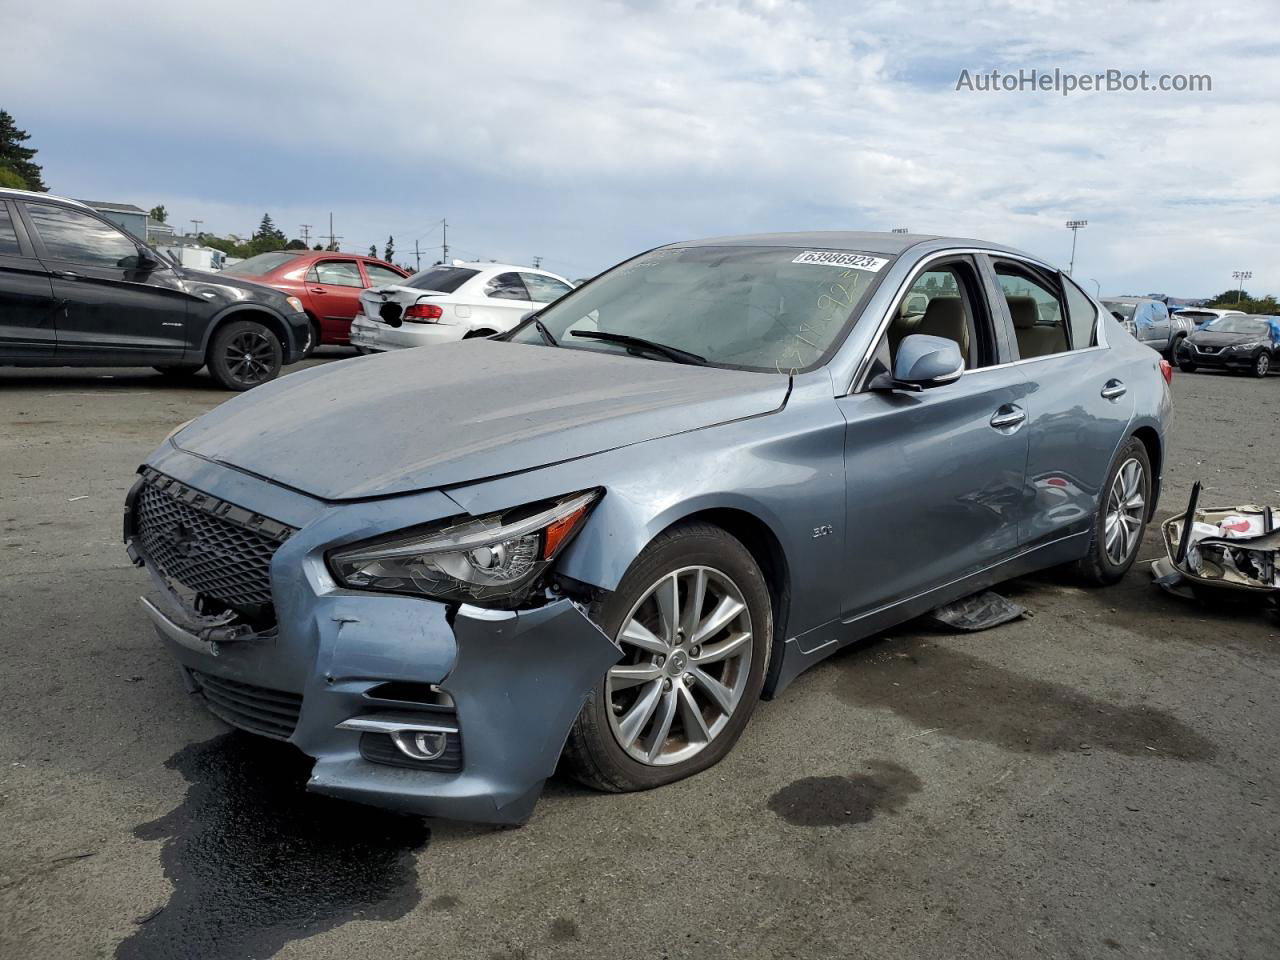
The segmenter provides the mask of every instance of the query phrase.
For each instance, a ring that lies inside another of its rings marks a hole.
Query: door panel
[[[356,260],[320,260],[307,272],[306,285],[308,297],[321,322],[323,342],[348,342],[351,322],[360,311],[360,297],[365,281]]]
[[[1029,390],[1017,367],[999,367],[970,371],[954,383],[916,393],[865,392],[838,399],[847,422],[845,443],[847,496],[846,564],[843,574],[843,607],[848,615],[866,613],[978,571],[1018,551],[1018,517],[1023,495],[1028,438],[1025,421],[998,427],[1026,409]]]
[[[1111,461],[1135,410],[1132,386],[1124,383],[1123,368],[1108,347],[1065,353],[1021,365],[1032,387],[1028,400],[1030,442],[1027,465],[1029,503],[1020,527],[1023,546],[1037,546],[1089,528]]]
[[[55,302],[48,270],[34,257],[34,251],[27,240],[25,228],[18,220],[15,209],[6,201],[0,199],[0,360],[31,360],[52,358],[55,351]]]

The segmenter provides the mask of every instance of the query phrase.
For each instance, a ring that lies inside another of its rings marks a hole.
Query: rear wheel
[[[700,523],[678,527],[659,536],[635,561],[614,593],[592,608],[595,620],[621,647],[624,657],[599,680],[573,727],[565,751],[566,768],[585,785],[612,792],[642,790],[671,783],[712,766],[725,756],[739,737],[757,703],[769,659],[772,634],[772,609],[767,585],[751,554],[740,542],[716,526]]]
[[[1102,493],[1092,532],[1088,553],[1077,565],[1078,572],[1088,584],[1109,585],[1119,581],[1134,563],[1145,531],[1151,494],[1151,465],[1144,443],[1131,437],[1116,456]]]
[[[1258,378],[1264,378],[1268,375],[1271,365],[1270,354],[1264,349],[1259,351],[1252,368],[1252,375]]]
[[[209,348],[208,366],[211,376],[226,390],[243,391],[274,379],[281,369],[283,352],[279,338],[264,325],[255,321],[244,320],[230,322],[217,331]]]

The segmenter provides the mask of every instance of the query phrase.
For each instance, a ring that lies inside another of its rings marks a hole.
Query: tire
[[[1181,371],[1188,373],[1194,372],[1197,368],[1196,364],[1192,361],[1188,360],[1178,360],[1178,366]]]
[[[1257,378],[1265,378],[1271,370],[1271,360],[1270,355],[1267,350],[1262,349],[1255,358],[1251,371],[1252,375]]]
[[[689,523],[661,533],[632,564],[615,591],[592,606],[592,619],[621,644],[625,657],[597,682],[570,732],[563,757],[565,770],[585,785],[610,793],[644,790],[672,783],[713,766],[729,752],[745,727],[759,698],[770,656],[773,628],[770,591],[750,551],[721,528],[705,523]],[[701,573],[706,589],[699,624],[710,628],[714,611],[728,612],[727,600],[745,605],[709,634],[705,650],[686,619],[672,646],[661,639],[675,632],[663,629],[657,590],[668,596],[673,580],[678,601],[687,601]],[[702,678],[714,680],[730,709],[717,708],[714,690]],[[624,636],[624,625],[632,636],[662,647],[636,645]],[[646,637],[634,624],[649,621],[655,630]],[[627,729],[635,730],[634,742],[624,747]],[[646,719],[638,720],[647,701],[653,702]],[[657,738],[666,719],[668,736]]]
[[[1183,334],[1175,337],[1170,346],[1168,353],[1168,360],[1177,362],[1178,354],[1187,335]]]
[[[313,319],[308,326],[308,337],[306,342],[303,347],[300,359],[306,359],[311,356],[316,348],[320,343],[320,332],[318,323]]]
[[[1077,572],[1086,584],[1104,586],[1119,582],[1135,562],[1147,524],[1151,494],[1151,467],[1146,448],[1139,439],[1131,437],[1121,448],[1113,461],[1100,497],[1099,506],[1092,528],[1088,552],[1077,564]],[[1109,520],[1121,502],[1129,504],[1119,511],[1128,519],[1116,519],[1117,534],[1124,541],[1120,544],[1108,539],[1112,525]],[[1128,471],[1131,464],[1136,464],[1140,472],[1135,486],[1127,483],[1132,474],[1127,472],[1124,484],[1120,479],[1122,469]],[[1141,503],[1134,505],[1131,492],[1127,500],[1122,496],[1126,487],[1140,495]]]
[[[367,356],[372,355],[375,351],[369,349],[361,346],[352,345],[357,354],[361,356]]]
[[[480,329],[476,330],[470,331],[464,335],[463,339],[484,338],[491,337],[497,335],[497,331],[489,329]]]
[[[273,379],[278,375],[282,365],[283,351],[279,338],[267,327],[255,321],[243,320],[229,323],[217,330],[208,349],[208,366],[210,374],[217,383],[225,389],[235,391],[244,391]]]
[[[191,376],[195,374],[201,369],[203,365],[168,365],[164,366],[155,366],[154,369],[163,376],[169,379],[183,379]]]

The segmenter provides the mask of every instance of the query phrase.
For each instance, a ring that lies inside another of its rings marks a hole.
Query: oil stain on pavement
[[[1211,760],[1217,752],[1214,744],[1165,711],[1141,706],[1121,706],[1097,699],[1068,687],[1014,673],[962,652],[916,638],[899,637],[838,658],[844,676],[836,691],[843,700],[857,706],[886,708],[924,728],[936,729],[941,735],[988,742],[1012,751],[1042,753],[1105,750],[1129,756],[1197,761]]]
[[[774,794],[767,803],[770,809],[788,823],[798,826],[830,826],[866,823],[879,813],[895,813],[922,785],[918,778],[908,770],[894,763],[885,761],[870,761],[867,766],[871,773],[846,776],[808,777],[796,781]]]
[[[230,733],[180,751],[165,764],[179,771],[189,783],[185,801],[171,813],[134,830],[141,840],[165,840],[161,855],[164,873],[174,886],[168,903],[116,949],[117,960],[181,957],[226,958],[269,957],[288,942],[328,930],[351,920],[394,920],[403,916],[420,901],[414,853],[426,846],[430,835],[423,819],[400,816],[303,792],[312,761],[291,747],[243,734]]]

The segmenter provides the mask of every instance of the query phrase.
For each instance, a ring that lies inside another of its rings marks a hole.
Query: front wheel
[[[208,365],[210,374],[219,385],[228,390],[243,391],[274,379],[282,367],[283,350],[279,338],[265,326],[255,321],[244,320],[230,322],[217,331],[209,348]]]
[[[309,358],[320,343],[320,331],[317,323],[313,321],[308,324],[307,331],[307,338],[304,343],[300,359],[304,359]]]
[[[1264,378],[1268,375],[1271,364],[1269,353],[1265,350],[1261,350],[1255,360],[1252,369],[1253,376],[1260,378]]]
[[[698,522],[674,528],[655,539],[631,566],[615,592],[593,607],[593,617],[619,645],[624,656],[594,687],[569,736],[564,756],[568,770],[585,785],[611,792],[642,790],[668,784],[706,769],[724,757],[738,739],[758,701],[770,655],[773,626],[769,589],[751,554],[738,540],[716,526]]]
[[[1194,372],[1197,368],[1195,363],[1190,360],[1178,360],[1178,366],[1181,371],[1189,373]]]
[[[1093,527],[1087,555],[1078,562],[1077,569],[1083,579],[1092,585],[1110,585],[1120,580],[1134,563],[1145,531],[1151,494],[1151,465],[1145,446],[1140,440],[1131,437],[1122,447],[1114,460],[1103,489]]]

